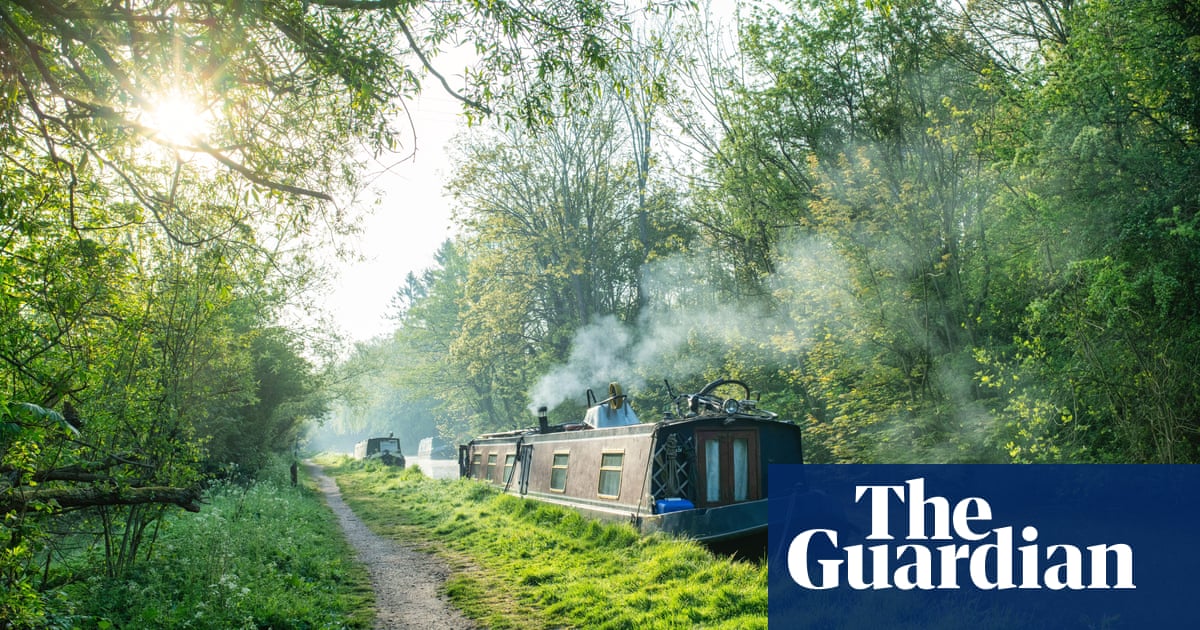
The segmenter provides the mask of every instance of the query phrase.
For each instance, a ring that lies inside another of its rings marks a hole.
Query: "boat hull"
[[[668,534],[689,537],[705,542],[718,542],[742,538],[759,534],[765,531],[767,526],[767,499],[760,499],[731,505],[680,511],[643,517],[638,529],[645,533],[660,531]]]

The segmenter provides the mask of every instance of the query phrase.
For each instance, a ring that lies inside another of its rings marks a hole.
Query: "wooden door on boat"
[[[759,443],[757,430],[697,430],[695,434],[696,441],[698,484],[697,493],[700,507],[710,507],[759,499]]]

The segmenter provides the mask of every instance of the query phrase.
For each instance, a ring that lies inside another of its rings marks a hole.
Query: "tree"
[[[1174,462],[1194,461],[1197,455],[1193,356],[1197,347],[1197,263],[1195,243],[1198,190],[1193,174],[1198,164],[1195,97],[1200,70],[1194,44],[1200,33],[1198,14],[1189,3],[1157,2],[1061,3],[1061,36],[1045,47],[1022,92],[1013,96],[1001,126],[1008,167],[1003,172],[1010,191],[1002,200],[1025,245],[1011,260],[1040,291],[1021,313],[1015,347],[1009,354],[991,356],[989,379],[1012,393],[1005,398],[1009,455],[1018,461],[1071,460]]]
[[[207,422],[198,423],[197,431],[205,437],[205,457],[212,467],[233,462],[249,473],[255,473],[270,455],[296,449],[308,425],[324,417],[329,409],[328,395],[321,376],[309,360],[304,357],[293,332],[280,327],[254,327],[241,333],[252,368],[253,385],[248,392],[254,394],[239,408],[221,410],[227,415],[216,415]]]
[[[672,122],[679,128],[681,160],[691,171],[676,166],[677,173],[692,183],[687,218],[712,247],[708,255],[719,260],[718,266],[726,268],[725,278],[718,281],[723,291],[739,297],[764,296],[763,280],[774,270],[773,248],[778,245],[782,234],[798,225],[797,217],[808,197],[795,194],[807,187],[804,163],[788,165],[792,150],[776,144],[772,129],[779,121],[772,111],[755,112],[751,97],[754,71],[750,69],[753,43],[748,35],[735,45],[722,40],[723,30],[703,15],[689,23],[680,54],[688,60],[678,64],[674,77],[680,89],[669,109]],[[781,161],[771,154],[778,150],[785,152]],[[779,103],[762,102],[767,107],[779,107]]]
[[[402,291],[410,297],[397,304],[395,342],[405,361],[403,369],[397,371],[390,382],[411,399],[426,397],[437,402],[431,412],[440,435],[457,440],[471,439],[481,428],[490,426],[490,383],[481,376],[468,376],[469,355],[456,350],[469,306],[466,293],[472,259],[461,242],[446,241],[434,258],[437,266],[426,271],[418,281],[408,283]]]
[[[477,357],[461,340],[469,305],[466,295],[470,262],[461,245],[446,240],[435,256],[436,265],[418,274],[410,273],[395,296],[393,319],[396,324],[394,335],[358,345],[354,354],[338,366],[339,377],[344,383],[333,415],[313,438],[323,444],[334,443],[344,449],[365,436],[393,433],[411,450],[422,438],[438,435],[460,443],[505,421],[493,396],[495,387],[490,370],[472,374],[469,369]]]
[[[635,36],[633,46],[635,53],[626,57],[613,66],[610,71],[617,77],[616,83],[621,86],[614,98],[617,107],[623,116],[627,128],[629,153],[636,173],[637,205],[637,236],[642,264],[648,262],[662,253],[654,239],[656,235],[652,228],[652,166],[657,170],[657,147],[656,137],[662,116],[660,111],[667,101],[672,66],[680,48],[671,31],[671,22],[668,18],[661,27],[653,31],[647,27]],[[639,282],[637,304],[639,310],[645,306],[649,297]]]
[[[210,455],[255,460],[254,447],[228,439],[234,426],[258,448],[287,442],[301,418],[322,408],[297,335],[279,334],[278,310],[316,283],[310,247],[351,231],[361,157],[401,148],[393,124],[426,75],[435,78],[478,117],[498,108],[509,121],[538,121],[550,87],[556,100],[579,67],[606,65],[616,51],[607,37],[623,28],[599,2],[536,5],[269,0],[250,4],[179,0],[116,4],[97,1],[17,0],[0,6],[0,308],[0,373],[6,386],[5,415],[27,403],[38,418],[55,418],[55,407],[85,420],[81,438],[44,422],[4,422],[10,446],[0,453],[0,467],[17,475],[0,484],[6,538],[5,593],[52,584],[51,555],[35,556],[53,522],[100,531],[109,573],[126,572],[151,536],[163,503],[190,506],[209,436]],[[461,36],[475,40],[482,63],[457,90],[433,66],[433,53]],[[80,492],[100,503],[66,519]],[[18,612],[36,626],[40,609],[23,599]],[[541,81],[529,82],[507,73],[526,63]]]
[[[156,180],[135,167],[137,155],[122,148],[135,139],[149,141],[176,155],[197,154],[271,191],[331,200],[338,183],[354,183],[355,173],[339,166],[351,155],[353,139],[364,138],[372,150],[394,147],[395,135],[388,121],[421,86],[420,73],[429,72],[477,114],[487,112],[494,97],[512,92],[518,99],[508,114],[517,119],[537,119],[549,100],[571,93],[560,89],[581,67],[606,65],[615,54],[610,36],[622,28],[601,3],[585,0],[567,5],[439,4],[329,0],[301,3],[284,0],[232,5],[207,1],[143,3],[129,8],[100,2],[64,3],[53,0],[19,0],[0,11],[8,97],[4,115],[18,133],[38,140],[45,155],[77,176],[90,159],[105,166],[128,193],[166,224],[179,211],[180,191],[196,174],[182,158]],[[458,35],[474,41],[482,61],[462,95],[431,65],[434,52]],[[182,122],[162,109],[169,97],[182,98],[211,129],[167,129]],[[526,69],[540,80],[520,91],[505,88],[525,80]],[[311,120],[331,120],[336,124],[309,126]]]
[[[513,129],[508,135],[468,144],[462,165],[450,187],[462,209],[462,222],[470,232],[471,264],[466,286],[467,310],[462,319],[463,330],[450,352],[466,359],[467,373],[489,391],[491,423],[504,427],[525,405],[526,369],[547,357],[564,356],[574,329],[600,315],[636,308],[636,272],[639,264],[634,179],[618,160],[626,138],[617,132],[611,109],[598,114],[566,120],[533,134]],[[506,164],[506,169],[493,169],[493,164]]]
[[[988,281],[986,239],[987,174],[978,156],[974,122],[990,98],[975,87],[987,59],[957,34],[936,3],[913,1],[873,8],[857,3],[795,2],[788,10],[761,8],[743,25],[741,44],[748,70],[718,102],[723,134],[708,165],[717,186],[704,195],[705,223],[738,263],[740,283],[760,295],[765,308],[789,319],[807,335],[814,331],[804,320],[818,322],[823,332],[798,345],[785,334],[779,348],[796,354],[789,381],[804,392],[800,411],[811,418],[810,442],[834,459],[868,461],[890,457],[889,443],[937,448],[966,434],[959,429],[974,398],[960,370],[968,362]],[[795,251],[822,251],[821,242],[831,243],[846,264],[827,265],[825,274],[841,268],[847,276],[830,280],[843,297],[814,293],[815,304],[791,303]],[[821,313],[814,305],[837,307]]]

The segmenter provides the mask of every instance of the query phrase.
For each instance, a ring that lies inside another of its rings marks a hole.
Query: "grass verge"
[[[212,488],[202,514],[174,514],[164,522],[152,558],[139,564],[131,574],[120,580],[98,576],[66,588],[67,599],[74,602],[72,628],[186,628],[209,629],[270,628],[277,630],[370,628],[373,621],[373,595],[365,569],[353,561],[354,554],[344,541],[335,519],[310,481],[295,489],[283,480],[288,476],[282,463],[263,477],[280,481],[259,481],[249,486],[225,484]]]
[[[490,628],[765,628],[767,624],[767,566],[715,556],[698,543],[660,535],[640,536],[631,526],[603,523],[583,517],[571,510],[504,495],[480,483],[467,480],[432,480],[411,469],[405,471],[343,458],[326,457],[319,460],[337,480],[347,503],[376,532],[408,543],[419,542],[446,556],[455,570],[445,589],[453,602],[469,616]]]

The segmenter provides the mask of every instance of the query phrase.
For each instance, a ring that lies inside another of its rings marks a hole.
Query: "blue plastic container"
[[[682,498],[669,498],[656,500],[655,504],[656,508],[656,513],[661,514],[678,511],[694,509],[694,504],[689,500]]]

